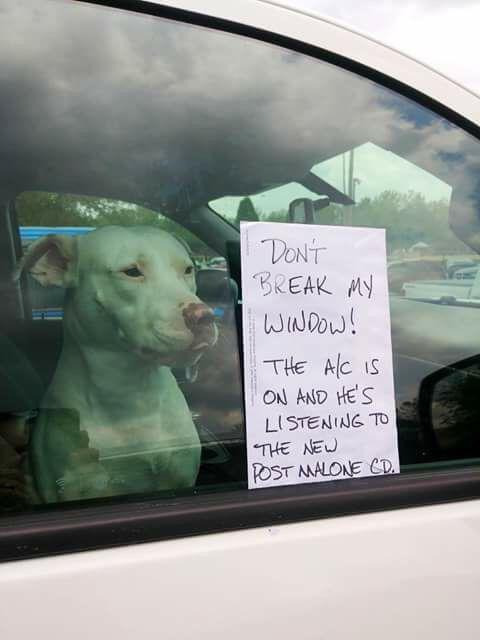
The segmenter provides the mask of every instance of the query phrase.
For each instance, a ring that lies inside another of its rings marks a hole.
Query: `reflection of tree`
[[[353,208],[352,217],[352,224],[356,226],[378,227],[386,229],[389,253],[399,249],[406,249],[418,242],[426,242],[436,253],[465,253],[465,247],[451,231],[448,224],[449,206],[447,200],[429,201],[421,194],[413,191],[402,193],[391,190],[387,190],[372,198],[364,198]],[[331,204],[318,214],[317,222],[324,224],[343,224],[345,206]],[[261,219],[267,221],[288,221],[287,206],[283,209],[260,215]]]
[[[389,252],[410,247],[420,241],[425,242],[437,253],[465,253],[465,246],[452,233],[448,224],[448,201],[427,201],[423,195],[415,192],[401,193],[391,190],[385,191],[374,198],[364,198],[353,208],[352,225],[386,228]],[[138,224],[154,225],[182,236],[196,253],[209,253],[205,245],[183,228],[159,213],[138,205],[102,198],[42,192],[26,192],[17,198],[17,208],[21,225],[29,226],[101,226],[109,224],[129,225]],[[288,221],[287,206],[283,209],[266,214],[256,210],[251,199],[247,197],[240,200],[235,223],[245,220]],[[317,222],[324,224],[342,224],[344,206],[331,204],[316,215]]]
[[[25,192],[17,198],[16,205],[20,226],[46,226],[51,227],[62,226],[95,227],[110,225],[120,225],[124,226],[139,225],[146,225],[155,226],[182,238],[190,247],[195,254],[212,255],[212,251],[194,235],[180,225],[160,214],[144,207],[134,204],[102,198],[43,192]]]
[[[442,454],[455,455],[462,457],[475,457],[480,456],[480,364],[475,364],[465,369],[456,371],[439,381],[434,388],[432,400],[432,423],[439,448]]]
[[[400,459],[401,465],[416,464],[424,461],[424,454],[425,448],[421,436],[418,417],[417,405],[416,401],[407,400],[397,405],[397,418],[398,440]]]
[[[238,207],[235,223],[238,227],[241,221],[258,221],[258,215],[252,202],[250,198],[246,197],[241,200]]]

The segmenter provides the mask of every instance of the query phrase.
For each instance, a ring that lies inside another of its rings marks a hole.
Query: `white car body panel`
[[[437,640],[478,638],[476,609],[480,584],[480,499],[443,505],[396,510],[158,542],[4,564],[0,573],[0,636],[6,640],[79,640],[107,638],[111,640],[216,638],[224,640],[251,639],[402,639],[431,638]],[[250,0],[163,0],[162,4],[241,23],[296,39],[348,58],[386,74],[433,98],[473,122],[480,125],[480,99],[475,94],[409,57],[342,26],[288,9],[279,3]]]
[[[380,639],[431,638],[437,640],[473,640],[478,637],[476,608],[480,583],[480,510],[478,501],[337,518],[213,535],[13,563],[3,566],[0,575],[1,610],[0,633],[3,638],[63,640],[101,639],[122,640],[142,639],[185,640],[204,638],[211,640],[301,639]]]

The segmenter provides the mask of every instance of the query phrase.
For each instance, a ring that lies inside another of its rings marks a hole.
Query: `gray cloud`
[[[313,164],[369,140],[418,163],[450,183],[466,175],[466,163],[472,164],[478,151],[474,143],[460,131],[364,79],[316,60],[236,36],[77,3],[55,1],[42,3],[42,11],[30,0],[0,0],[0,129],[0,163],[2,167],[4,196],[26,189],[55,190],[115,197],[162,207],[179,208],[224,195],[249,193],[271,185],[301,178]]]

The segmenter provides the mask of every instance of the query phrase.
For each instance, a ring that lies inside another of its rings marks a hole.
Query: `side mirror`
[[[315,218],[314,213],[326,207],[330,204],[330,200],[327,196],[314,201],[308,198],[299,198],[292,201],[289,205],[288,216],[289,222],[300,224],[315,224]]]
[[[475,356],[437,371],[424,379],[420,388],[419,401],[419,411],[426,447],[433,455],[434,459],[459,459],[480,457],[480,356]]]

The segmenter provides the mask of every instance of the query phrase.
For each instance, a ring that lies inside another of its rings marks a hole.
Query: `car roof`
[[[480,98],[480,93],[465,85],[461,82],[418,57],[413,55],[400,47],[394,46],[379,38],[370,34],[354,25],[325,14],[319,9],[315,7],[306,7],[279,0],[256,0],[258,2],[269,5],[273,5],[300,14],[308,16],[349,32],[354,35],[359,36],[395,53],[416,64],[422,66],[429,71],[442,77],[456,85],[464,91],[469,93],[476,97]]]

